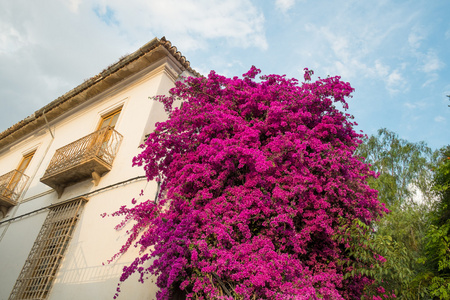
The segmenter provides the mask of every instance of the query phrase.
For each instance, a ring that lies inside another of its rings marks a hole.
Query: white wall
[[[154,198],[156,191],[156,183],[140,179],[116,186],[120,182],[144,175],[143,168],[131,167],[133,157],[140,152],[139,148],[143,135],[154,129],[154,122],[163,120],[167,117],[161,104],[148,99],[157,94],[167,94],[169,89],[174,85],[173,78],[160,66],[157,72],[152,66],[108,91],[96,97],[81,107],[69,112],[49,124],[55,138],[44,128],[13,145],[9,150],[0,153],[0,173],[4,174],[16,168],[24,154],[33,149],[38,149],[25,173],[32,177],[19,205],[9,211],[8,216],[0,222],[29,213],[40,208],[91,192],[89,199],[84,208],[52,289],[49,299],[111,299],[115,292],[123,266],[131,263],[139,250],[134,248],[110,265],[102,265],[118,251],[127,238],[125,230],[118,232],[113,228],[122,220],[115,218],[102,218],[100,214],[114,212],[122,205],[127,204],[131,205],[131,199],[136,197],[140,201]],[[57,149],[91,133],[97,128],[101,116],[119,106],[123,107],[115,129],[123,135],[123,140],[111,170],[102,177],[98,186],[87,180],[66,188],[59,200],[55,191],[40,181],[53,155]],[[2,273],[0,280],[0,299],[8,299],[10,293],[49,210],[42,210],[37,212],[0,225],[0,269]],[[143,285],[135,278],[129,280],[123,285],[120,299],[153,299],[157,289],[149,280]],[[144,190],[144,196],[139,197],[140,190]]]

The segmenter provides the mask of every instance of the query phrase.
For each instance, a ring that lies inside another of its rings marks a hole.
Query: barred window
[[[50,206],[50,210],[38,235],[10,296],[9,300],[16,299],[46,299],[52,286],[54,280],[58,269],[61,263],[75,227],[81,209],[87,199],[82,197],[71,201]]]

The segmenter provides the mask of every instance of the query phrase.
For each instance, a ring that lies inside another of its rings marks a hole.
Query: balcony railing
[[[92,177],[96,186],[102,175],[111,170],[112,164],[122,140],[122,135],[110,127],[105,127],[57,150],[50,163],[44,175],[41,179],[41,182],[55,189],[60,197],[65,187],[74,184]]]
[[[17,170],[12,171],[0,176],[0,206],[9,207],[16,205],[19,198],[29,178],[28,176]]]

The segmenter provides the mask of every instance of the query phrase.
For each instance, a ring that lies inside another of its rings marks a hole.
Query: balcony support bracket
[[[0,205],[0,210],[2,214],[1,218],[2,218],[6,217],[8,209],[9,208],[3,205]]]
[[[55,191],[57,192],[58,198],[59,199],[60,199],[62,195],[64,190],[64,186],[58,185],[54,187]]]
[[[92,174],[93,181],[92,181],[94,184],[94,186],[98,186],[99,182],[101,177],[100,174],[95,171],[93,171]]]

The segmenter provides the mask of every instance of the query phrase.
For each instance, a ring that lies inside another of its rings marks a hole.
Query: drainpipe
[[[32,177],[31,175],[29,182],[28,182],[26,187],[25,187],[24,191],[28,189],[29,186],[35,177],[48,153],[49,150],[54,140],[54,136],[55,137],[50,127],[47,119],[45,115],[45,107],[41,115],[43,116],[46,123],[46,126],[51,136],[51,140],[47,146],[46,150],[45,150],[44,154],[39,162],[35,172],[34,173]],[[24,196],[25,193],[22,193],[20,200],[22,200]]]
[[[25,193],[28,189],[31,183],[34,179],[41,166],[43,161],[47,155],[50,148],[54,140],[54,135],[50,127],[47,119],[45,115],[45,107],[42,113],[42,115],[46,124],[46,128],[47,128],[51,136],[51,140],[48,144],[46,149],[40,161],[39,162],[35,172],[34,173],[29,179],[20,196],[17,202],[18,204],[11,209],[10,214],[10,218],[14,217],[24,197]],[[0,236],[0,242],[1,242],[7,231],[11,222],[8,222]],[[4,218],[8,215],[4,214]],[[38,117],[34,118],[37,119]]]
[[[52,139],[51,143],[52,143],[54,139],[54,135],[53,132],[52,132],[47,119],[45,115],[45,107],[42,113],[42,117],[43,115],[46,125],[46,126],[49,132],[52,137]],[[47,150],[45,151],[48,151],[48,147]]]

